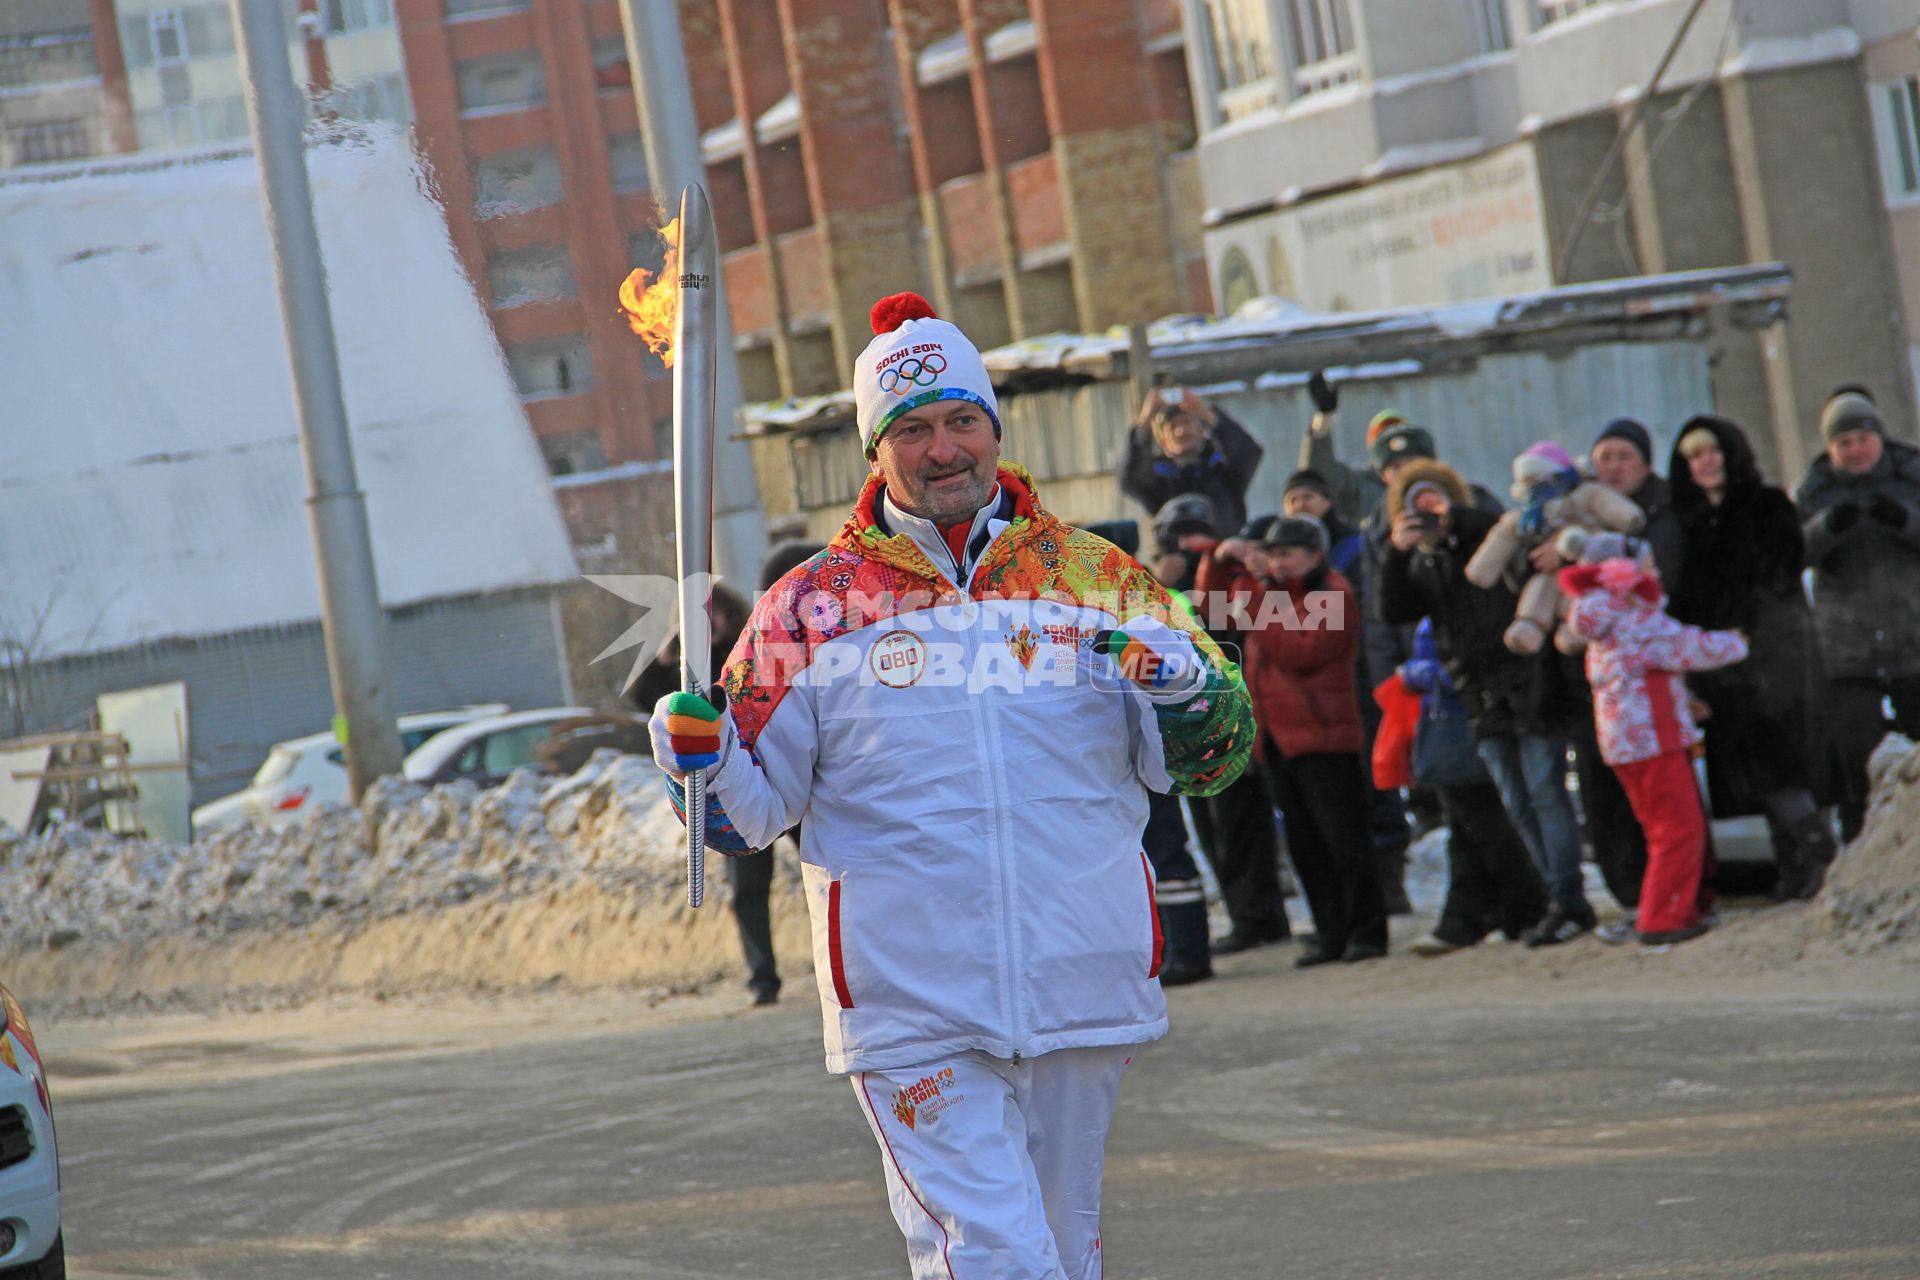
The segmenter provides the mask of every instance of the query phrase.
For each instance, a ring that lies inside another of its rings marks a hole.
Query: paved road
[[[1598,1277],[1853,1280],[1920,1276],[1920,1000],[1881,995],[1580,1000],[1534,995],[1400,992],[1348,1000],[1268,952],[1241,961],[1233,979],[1177,993],[1177,1037],[1142,1054],[1124,1087],[1107,1180],[1108,1265],[1115,1279],[1309,1276],[1314,1280],[1572,1280]],[[904,1253],[884,1207],[877,1157],[846,1084],[822,1075],[814,1010],[800,1003],[763,1014],[524,1045],[309,1063],[286,1046],[178,1043],[169,1062],[250,1069],[207,1088],[160,1087],[157,1059],[75,1090],[61,1107],[70,1239],[78,1276],[451,1279],[485,1277],[901,1277]]]

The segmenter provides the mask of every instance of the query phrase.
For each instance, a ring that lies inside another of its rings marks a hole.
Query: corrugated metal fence
[[[1655,435],[1659,468],[1681,422],[1712,407],[1706,349],[1696,340],[1669,341],[1597,344],[1559,352],[1526,352],[1488,356],[1443,369],[1362,374],[1344,381],[1335,432],[1338,456],[1355,465],[1364,464],[1364,426],[1377,411],[1395,407],[1434,431],[1443,458],[1499,494],[1507,491],[1512,457],[1538,439],[1557,440],[1578,456],[1602,427],[1616,416],[1638,417]],[[1044,485],[1042,498],[1059,516],[1079,523],[1144,514],[1120,494],[1111,476],[1134,412],[1125,382],[1103,382],[1003,397],[1003,456],[1026,465]],[[1285,478],[1295,469],[1301,439],[1313,412],[1302,378],[1289,376],[1216,389],[1211,398],[1246,427],[1269,451],[1249,495],[1249,511],[1277,510]],[[795,437],[790,441],[796,496],[814,534],[824,537],[842,522],[869,469],[850,428]]]

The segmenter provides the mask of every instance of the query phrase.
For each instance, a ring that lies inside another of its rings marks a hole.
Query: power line
[[[1631,119],[1617,133],[1614,141],[1581,201],[1576,220],[1558,264],[1556,278],[1564,281],[1596,207],[1600,193],[1624,150],[1627,140],[1636,130],[1658,91],[1659,86],[1696,18],[1705,6],[1706,0],[1693,0],[1668,47],[1636,105]]]

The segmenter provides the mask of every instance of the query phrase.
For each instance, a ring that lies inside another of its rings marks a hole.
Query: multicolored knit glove
[[[659,767],[671,777],[678,779],[718,763],[723,745],[724,724],[719,710],[704,698],[688,692],[675,692],[660,699],[649,721],[649,732],[655,760]]]
[[[1151,696],[1181,696],[1194,691],[1205,682],[1205,663],[1187,636],[1160,623],[1143,618],[1125,624],[1132,630],[1112,629],[1096,633],[1093,640],[1093,652],[1112,657],[1120,674]]]

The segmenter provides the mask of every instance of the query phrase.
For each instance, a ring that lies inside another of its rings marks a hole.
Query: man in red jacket
[[[1266,768],[1285,821],[1288,850],[1315,921],[1318,940],[1295,961],[1301,967],[1382,957],[1387,949],[1387,910],[1378,860],[1372,855],[1354,657],[1364,622],[1351,584],[1327,564],[1328,533],[1318,518],[1302,515],[1268,521],[1257,546],[1247,538],[1228,539],[1202,566],[1199,589],[1247,595],[1246,676],[1259,729],[1255,752]]]

